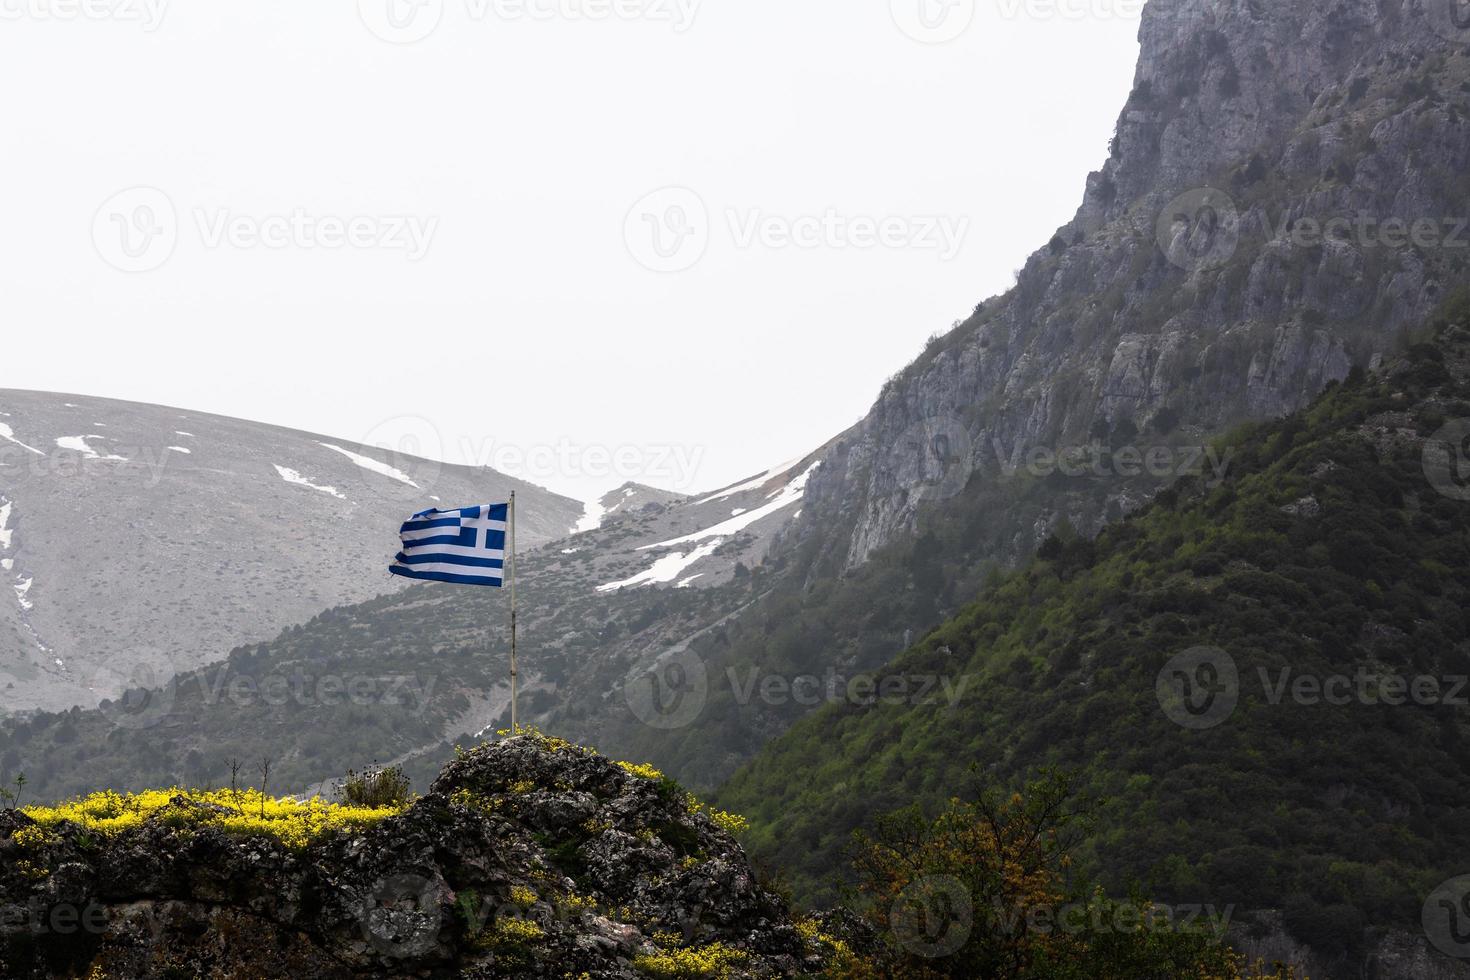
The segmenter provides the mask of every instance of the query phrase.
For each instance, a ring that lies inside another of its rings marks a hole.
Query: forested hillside
[[[1043,765],[1076,768],[1088,791],[1108,798],[1103,825],[1086,848],[1087,860],[1114,888],[1136,879],[1166,900],[1284,910],[1287,929],[1316,948],[1360,958],[1382,927],[1416,926],[1425,897],[1442,881],[1462,871],[1470,840],[1470,504],[1463,468],[1470,449],[1470,318],[1462,305],[1451,326],[1382,375],[1356,371],[1298,415],[1236,431],[1217,446],[1232,461],[1224,481],[1187,479],[1095,539],[1054,536],[1030,565],[987,586],[978,599],[881,673],[908,683],[931,676],[949,680],[958,697],[850,699],[829,705],[774,742],[723,789],[719,802],[752,818],[753,849],[809,900],[829,897],[843,885],[841,857],[853,831],[916,799],[933,809],[970,783],[972,769],[989,779],[1020,780]]]

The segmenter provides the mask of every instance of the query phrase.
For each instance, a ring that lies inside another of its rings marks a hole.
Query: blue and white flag
[[[393,574],[412,579],[499,588],[503,586],[509,513],[509,504],[495,504],[446,511],[430,510],[417,514],[401,526],[402,549],[389,571]]]

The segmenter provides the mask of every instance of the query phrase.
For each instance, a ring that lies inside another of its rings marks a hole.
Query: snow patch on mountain
[[[689,568],[699,561],[713,554],[723,543],[723,539],[716,539],[711,542],[687,553],[676,552],[661,558],[645,571],[624,581],[611,583],[598,587],[597,592],[605,593],[642,585],[649,585],[672,582],[676,580]]]
[[[187,448],[176,446],[169,446],[168,449],[185,455],[191,455],[192,451]]]
[[[788,472],[802,460],[798,458],[789,461],[745,482],[718,492],[699,501],[699,505],[725,499],[743,492],[759,488],[771,480]]]
[[[8,550],[11,546],[13,538],[13,532],[8,526],[9,519],[13,509],[13,502],[0,497],[0,549]]]
[[[29,445],[16,438],[13,431],[9,425],[0,423],[0,438],[15,444],[37,455],[46,456],[44,452]]]
[[[417,489],[423,489],[405,473],[389,465],[332,444],[324,443],[318,443],[323,447],[343,455],[360,467]]]
[[[80,452],[86,459],[110,461],[127,461],[124,457],[100,453],[89,445],[87,440],[92,439],[101,440],[107,437],[95,435],[60,437],[55,440],[56,445],[62,449]]]
[[[586,502],[583,516],[572,529],[571,533],[576,534],[598,530],[607,514],[607,508],[599,501],[595,500]]]
[[[808,480],[814,471],[821,465],[819,461],[783,487],[769,495],[771,502],[755,510],[740,514],[712,527],[677,538],[642,547],[639,551],[670,547],[699,541],[713,537],[728,537],[787,507],[799,502],[803,497]]]
[[[23,610],[28,611],[34,608],[34,604],[27,599],[27,595],[34,581],[33,577],[28,577],[13,586],[20,604]]]
[[[290,484],[302,486],[320,492],[328,494],[342,500],[347,500],[346,496],[340,492],[334,487],[317,485],[311,482],[296,470],[278,465],[273,464],[281,479]]]

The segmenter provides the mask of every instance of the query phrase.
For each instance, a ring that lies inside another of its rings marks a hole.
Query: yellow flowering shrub
[[[109,838],[135,828],[167,808],[176,796],[201,806],[197,809],[180,808],[165,812],[162,819],[169,825],[180,828],[214,826],[234,835],[270,837],[289,847],[298,849],[329,835],[358,832],[404,810],[407,806],[373,809],[333,804],[318,797],[303,801],[265,796],[255,790],[198,791],[177,788],[129,794],[102,791],[52,807],[30,806],[21,811],[46,830],[68,822]]]
[[[664,773],[650,764],[636,764],[624,761],[617,761],[617,765],[629,773],[637,777],[654,781],[665,779]]]
[[[634,959],[633,966],[640,972],[657,980],[698,980],[702,978],[721,980],[730,976],[733,967],[743,964],[747,959],[747,953],[717,942],[706,946],[694,948],[664,950],[651,954],[640,955]]]

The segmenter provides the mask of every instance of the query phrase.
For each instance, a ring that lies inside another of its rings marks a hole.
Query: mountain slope
[[[217,783],[232,759],[272,758],[275,786],[300,792],[373,759],[405,763],[421,784],[453,755],[452,744],[508,722],[509,598],[501,591],[424,583],[322,613],[267,642],[238,647],[226,657],[181,672],[164,684],[151,680],[86,712],[39,712],[0,723],[0,782],[25,772],[32,795],[50,800],[93,789],[102,770],[116,789]],[[558,716],[560,731],[590,729],[609,711],[637,718],[636,681],[659,657],[749,606],[758,576],[752,574],[776,534],[797,514],[810,463],[795,461],[698,498],[668,498],[647,490],[623,500],[648,502],[621,508],[596,528],[522,554],[518,569],[521,722],[537,723]]]
[[[1271,418],[1305,405],[1325,384],[1395,348],[1400,332],[1423,321],[1470,265],[1470,56],[1470,32],[1452,32],[1436,18],[1443,4],[1404,0],[1344,0],[1330,4],[1297,0],[1152,0],[1143,8],[1137,75],[1105,165],[1090,177],[1078,215],[1028,260],[1011,292],[987,303],[889,384],[860,426],[834,449],[811,484],[804,528],[821,537],[824,563],[849,570],[913,525],[925,502],[954,494],[970,477],[993,482],[1015,454],[1119,439],[1147,446],[1188,442],[1248,419]],[[1007,532],[999,558],[1025,558],[1046,533],[1003,511],[989,518]],[[1112,501],[1104,495],[1073,516],[1095,531]]]
[[[829,705],[773,742],[717,795],[720,802],[752,817],[752,853],[786,870],[806,897],[831,893],[850,833],[880,814],[914,802],[936,807],[967,783],[970,768],[1009,781],[1047,764],[1078,768],[1092,791],[1110,800],[1090,854],[1115,887],[1144,880],[1163,901],[1284,909],[1287,929],[1317,949],[1331,976],[1372,958],[1386,928],[1418,929],[1422,909],[1435,887],[1459,874],[1470,842],[1470,613],[1470,305],[1441,344],[1421,344],[1388,374],[1335,387],[1300,415],[1239,431],[1225,441],[1234,461],[1224,482],[1186,480],[1145,510],[1096,538],[1051,539],[1035,562],[1003,579],[882,672],[877,697]]]
[[[417,509],[505,499],[514,488],[523,500],[520,539],[529,547],[566,536],[583,512],[582,504],[490,470],[447,465],[327,437],[201,413],[73,395],[0,390],[0,625],[0,681],[6,711],[92,705],[140,682],[150,684],[223,657],[233,646],[269,638],[327,608],[399,589],[386,571],[402,520]]]
[[[599,719],[627,751],[656,761],[697,786],[715,785],[761,745],[825,699],[779,693],[795,681],[876,669],[975,592],[990,570],[1023,562],[1056,529],[1090,534],[1136,509],[1182,474],[1212,475],[1225,462],[1205,455],[1211,438],[1243,421],[1274,418],[1304,405],[1326,385],[1401,349],[1404,332],[1423,321],[1470,270],[1470,34],[1450,30],[1443,6],[1410,0],[1281,0],[1150,0],[1142,14],[1138,76],[1105,165],[1090,177],[1079,213],[1025,264],[1012,291],[986,302],[886,385],[869,414],[818,456],[799,519],[782,534],[765,570],[762,602],[692,648],[709,680],[705,709],[676,739],[620,716]],[[775,697],[748,688],[749,679],[775,684]]]

